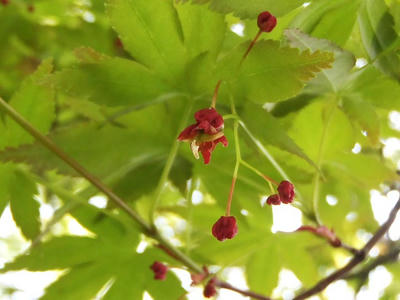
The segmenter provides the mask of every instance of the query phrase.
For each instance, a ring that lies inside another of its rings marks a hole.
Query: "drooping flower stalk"
[[[258,15],[257,24],[259,28],[259,30],[247,49],[242,58],[240,64],[241,65],[242,63],[248,55],[263,32],[267,33],[272,31],[275,27],[277,23],[277,21],[276,17],[271,14],[270,12],[266,11],[264,12],[263,12]]]

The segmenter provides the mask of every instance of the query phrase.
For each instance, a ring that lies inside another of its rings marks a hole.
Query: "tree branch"
[[[235,287],[226,282],[222,281],[221,281],[217,279],[215,285],[221,288],[228,289],[249,297],[260,300],[272,300],[271,298],[249,291],[243,290]]]
[[[366,278],[370,272],[380,265],[388,264],[396,262],[399,258],[400,252],[400,244],[396,246],[395,246],[389,250],[386,254],[379,256],[368,264],[366,265],[362,268],[357,271],[354,272],[346,275],[344,278],[347,279],[362,278]]]
[[[153,238],[166,247],[169,248],[174,257],[178,258],[182,263],[195,272],[201,272],[201,268],[187,256],[182,253],[181,251],[174,247],[158,233],[158,231],[146,221],[135,211],[110,189],[99,179],[93,175],[61,149],[50,139],[41,133],[36,129],[22,116],[17,112],[6,102],[0,97],[0,106],[9,116],[38,141],[56,155],[67,164],[85,178],[99,190],[102,192],[119,207],[130,216],[133,220],[137,222],[145,234]]]
[[[343,267],[325,278],[321,280],[311,288],[297,296],[292,300],[298,300],[305,299],[322,291],[329,285],[333,282],[337,280],[342,278],[356,266],[362,262],[366,257],[369,252],[372,248],[383,236],[388,230],[394,221],[396,217],[397,213],[400,209],[400,198],[390,213],[389,217],[385,223],[381,225],[374,235],[372,237],[358,253]]]

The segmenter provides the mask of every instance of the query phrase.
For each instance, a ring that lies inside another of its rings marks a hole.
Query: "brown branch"
[[[292,300],[298,300],[305,299],[322,291],[329,285],[333,282],[337,280],[342,278],[356,266],[362,262],[365,258],[374,245],[379,241],[388,230],[394,221],[396,217],[397,213],[400,209],[400,198],[390,213],[389,217],[385,223],[381,225],[374,235],[358,253],[343,267],[325,278],[321,280],[311,288],[297,296]]]
[[[400,244],[399,246],[395,246],[389,250],[386,254],[379,256],[368,264],[366,265],[362,268],[355,272],[348,274],[343,278],[347,279],[362,278],[367,278],[369,273],[377,267],[377,266],[382,265],[388,264],[396,262],[399,258],[400,252]]]
[[[226,282],[222,281],[221,281],[217,279],[215,285],[221,288],[228,289],[249,297],[259,300],[272,300],[271,298],[255,293],[255,292],[243,290],[235,287]]]

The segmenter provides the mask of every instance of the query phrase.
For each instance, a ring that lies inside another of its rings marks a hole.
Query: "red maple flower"
[[[221,216],[218,220],[213,226],[212,228],[212,232],[213,236],[217,238],[219,241],[223,241],[226,239],[232,239],[237,234],[238,230],[235,217],[231,216]]]
[[[196,159],[199,159],[199,151],[200,151],[206,165],[210,162],[212,152],[218,143],[222,143],[225,147],[229,144],[223,132],[224,121],[221,115],[213,108],[207,108],[197,111],[195,114],[196,123],[189,126],[180,133],[178,140],[190,142],[192,151]]]
[[[208,298],[212,297],[216,295],[216,287],[215,289],[216,278],[214,277],[212,278],[211,278],[205,287],[203,291],[203,293],[204,297]]]
[[[261,31],[266,32],[270,32],[273,30],[277,23],[277,21],[276,17],[271,14],[270,12],[266,11],[264,12],[263,12],[258,15],[257,24],[260,30]]]
[[[305,225],[297,229],[297,231],[309,231],[313,233],[318,236],[325,238],[333,247],[340,247],[342,243],[341,241],[336,235],[333,230],[330,229],[325,226],[320,226],[316,227]]]
[[[269,205],[280,205],[281,203],[281,202],[280,198],[278,194],[273,194],[275,195],[270,195],[267,199],[266,203]]]
[[[159,280],[165,280],[168,269],[168,267],[160,262],[156,261],[155,261],[150,268],[153,270],[154,274],[154,279]]]
[[[283,203],[287,204],[293,202],[293,201],[295,194],[294,188],[293,184],[288,181],[282,181],[279,185],[277,189],[279,194],[279,196],[282,202]]]

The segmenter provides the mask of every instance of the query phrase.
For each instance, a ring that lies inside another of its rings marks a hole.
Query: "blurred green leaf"
[[[373,64],[386,74],[392,77],[398,81],[400,80],[400,58],[394,51],[396,47],[393,50],[393,45],[398,47],[400,41],[398,35],[393,29],[394,23],[393,19],[384,0],[365,0],[361,6],[358,20],[359,20],[362,41],[370,59],[375,63]]]
[[[304,50],[315,51],[328,51],[333,52],[335,56],[335,60],[331,68],[326,70],[322,70],[316,77],[310,81],[306,89],[307,93],[322,94],[325,92],[337,92],[342,87],[355,63],[355,58],[351,53],[340,48],[328,40],[314,38],[296,29],[290,29],[285,31],[285,35],[288,40],[290,45],[304,51]]]
[[[38,192],[35,183],[28,179],[23,173],[17,171],[11,176],[9,188],[10,206],[13,217],[17,225],[21,230],[25,237],[29,239],[33,239],[40,233],[39,208],[39,203],[33,198]]]
[[[379,140],[380,130],[380,124],[379,119],[374,107],[369,103],[361,99],[363,98],[351,97],[343,97],[343,108],[344,112],[348,115],[351,120],[358,122],[362,129],[366,131],[370,140],[374,145],[378,144]]]
[[[313,161],[318,161],[320,156],[327,159],[335,156],[343,152],[349,152],[353,147],[355,142],[354,137],[353,128],[350,122],[346,116],[342,111],[335,107],[335,104],[319,101],[309,105],[298,113],[294,118],[289,134],[293,139]],[[322,138],[323,140],[322,150],[320,144]]]
[[[184,44],[190,57],[193,58],[203,53],[208,52],[214,60],[215,60],[221,48],[225,36],[226,26],[223,15],[211,11],[204,6],[194,5],[187,3],[183,4],[178,4],[175,6],[179,17],[183,33],[184,40]]]
[[[389,77],[380,72],[374,67],[370,65],[352,74],[351,78],[349,79],[343,92],[344,95],[352,97],[359,97],[377,107],[388,109],[400,110],[400,103],[398,100],[398,96],[400,93],[400,84]]]
[[[340,46],[344,45],[348,39],[353,29],[357,16],[357,15],[361,0],[339,0],[335,1],[319,0],[317,1],[312,1],[310,5],[305,8],[301,13],[296,16],[290,25],[291,28],[297,28],[315,37],[327,39]]]
[[[72,68],[65,69],[55,74],[54,80],[59,90],[71,96],[89,100],[98,104],[110,106],[145,105],[159,101],[169,97],[165,94],[173,91],[169,86],[152,71],[134,61],[116,57],[113,58],[104,56],[90,49],[80,49],[76,52],[81,61],[78,65]]]
[[[278,285],[279,273],[282,267],[282,259],[281,254],[277,248],[275,243],[271,243],[252,255],[249,259],[246,265],[246,271],[247,279],[250,289],[255,291],[264,295],[268,295],[272,293],[273,289]]]
[[[272,116],[261,106],[250,103],[246,103],[244,112],[241,117],[245,125],[255,137],[265,144],[271,144],[302,158],[314,167],[316,167],[315,163],[309,159],[307,155],[302,150],[287,134],[277,119]]]
[[[209,7],[214,10],[221,13],[227,14],[233,12],[235,16],[242,18],[256,18],[258,14],[267,9],[274,15],[281,16],[289,12],[304,3],[306,1],[300,0],[288,0],[284,2],[279,2],[271,0],[258,0],[246,3],[245,5],[239,0],[234,0],[230,1],[226,0],[192,0],[192,2],[197,3],[206,3],[210,2]],[[185,2],[188,0],[184,0],[181,2]]]
[[[53,68],[52,60],[49,59],[44,61],[33,75],[24,80],[19,89],[14,95],[10,101],[9,104],[41,132],[46,134],[49,130],[55,118],[54,107],[54,92],[52,87],[48,81],[48,77]],[[6,117],[4,128],[0,134],[2,137],[0,140],[0,149],[7,147],[14,147],[33,142],[33,138],[13,120],[9,117]]]

